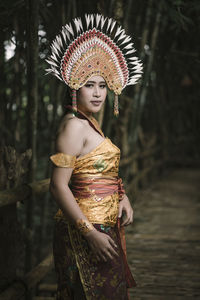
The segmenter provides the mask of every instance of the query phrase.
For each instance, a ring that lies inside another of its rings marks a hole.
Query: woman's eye
[[[106,87],[106,85],[100,85],[101,90],[102,89]]]
[[[88,89],[89,88],[93,87],[93,84],[87,84],[85,85]]]

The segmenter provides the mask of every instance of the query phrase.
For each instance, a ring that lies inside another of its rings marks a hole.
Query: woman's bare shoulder
[[[78,131],[77,133],[81,133],[79,132],[82,131],[84,127],[84,123],[78,118],[71,113],[67,113],[63,118],[60,124],[58,131],[58,135],[64,133],[70,133],[72,129],[73,130]]]
[[[75,116],[71,114],[67,114],[62,120],[58,130],[57,135],[56,147],[57,151],[66,153],[72,155],[76,155],[80,154],[82,148],[84,143],[85,135],[84,137],[85,126],[83,122],[78,118]]]

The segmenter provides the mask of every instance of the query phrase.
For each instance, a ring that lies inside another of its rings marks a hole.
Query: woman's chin
[[[102,106],[102,103],[101,105],[95,106],[92,105],[91,110],[92,113],[97,113],[101,110]]]
[[[83,106],[79,106],[78,104],[78,109],[84,113],[87,114],[93,113],[93,114],[97,113],[101,110],[103,103],[99,104],[101,105],[95,105],[97,106],[90,104],[92,105],[85,106],[85,107]]]
[[[101,110],[101,106],[100,108],[96,108],[92,110],[92,113],[97,113]]]

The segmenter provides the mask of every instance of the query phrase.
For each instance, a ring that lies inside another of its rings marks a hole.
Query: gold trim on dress
[[[73,168],[75,164],[76,160],[76,156],[69,155],[62,153],[57,153],[57,154],[50,156],[50,160],[58,167],[69,168]]]

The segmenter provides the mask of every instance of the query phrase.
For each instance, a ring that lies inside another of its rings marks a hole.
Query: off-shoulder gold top
[[[71,189],[77,202],[79,205],[82,211],[91,223],[96,224],[101,224],[109,226],[114,226],[117,220],[119,204],[119,191],[122,190],[122,186],[121,181],[118,176],[120,155],[120,149],[114,145],[109,138],[105,138],[97,147],[87,154],[77,158],[74,162],[74,157],[64,154],[64,157],[56,153],[57,157],[51,157],[52,161],[59,166],[62,167],[62,162],[60,165],[61,159],[66,167],[66,161],[69,167],[73,166],[73,170],[71,180]],[[55,217],[65,219],[65,218],[61,210],[59,209]],[[97,129],[100,134],[104,137],[101,131]]]
[[[99,145],[89,153],[77,159],[75,163],[71,179],[72,185],[71,189],[81,209],[90,222],[94,224],[101,224],[110,226],[114,226],[117,220],[119,203],[118,184],[118,174],[120,155],[120,150],[106,137],[100,145]],[[65,218],[60,208],[56,215],[56,218]],[[113,186],[117,187],[113,190]]]

